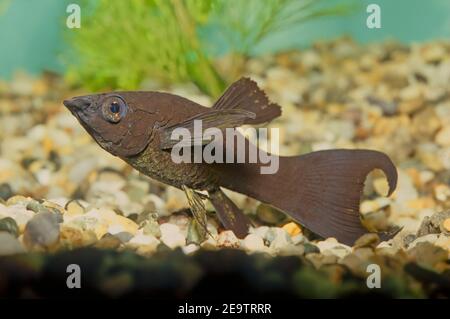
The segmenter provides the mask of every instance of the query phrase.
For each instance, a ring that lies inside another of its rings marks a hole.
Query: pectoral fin
[[[204,131],[210,128],[216,128],[222,131],[228,128],[232,128],[240,126],[245,123],[246,120],[255,118],[255,114],[250,111],[242,109],[214,109],[197,115],[183,122],[163,129],[160,133],[160,149],[171,149],[174,145],[183,146],[205,145],[211,141],[211,137],[205,136]],[[185,129],[184,132],[188,133],[188,139],[183,139],[180,143],[180,140],[173,137],[173,134],[176,129]],[[198,126],[201,122],[201,131],[196,133],[195,128],[196,120]]]
[[[193,223],[192,227],[196,229],[199,238],[199,242],[203,241],[206,237],[206,234],[210,234],[207,228],[207,212],[201,195],[192,189],[182,184],[182,188],[186,196],[192,213],[194,217]]]

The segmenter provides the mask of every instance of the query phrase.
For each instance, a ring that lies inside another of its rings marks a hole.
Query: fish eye
[[[120,112],[120,104],[119,106],[118,102],[114,101],[110,104],[110,111],[115,114]]]
[[[127,110],[127,105],[123,99],[118,96],[107,96],[102,103],[102,110],[104,118],[108,121],[112,123],[117,123],[124,117],[125,117]]]

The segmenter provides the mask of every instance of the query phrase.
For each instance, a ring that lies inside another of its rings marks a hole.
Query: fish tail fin
[[[248,78],[241,78],[241,79],[233,83],[216,102],[213,106],[214,109],[243,109],[251,112],[255,114],[255,118],[250,118],[245,121],[245,124],[259,124],[268,122],[281,115],[281,107],[274,103],[270,102],[263,90],[261,90],[255,82]]]
[[[222,176],[224,187],[237,191],[281,209],[293,218],[314,232],[324,237],[334,237],[344,244],[352,245],[356,239],[368,231],[362,225],[360,220],[359,207],[366,177],[373,169],[381,169],[387,177],[389,188],[388,196],[395,190],[397,179],[397,172],[395,166],[386,154],[377,151],[367,150],[325,150],[294,157],[279,157],[279,169],[274,175],[261,175],[257,164],[241,164],[235,165],[233,170],[229,169]],[[381,239],[386,240],[395,234],[380,234]]]

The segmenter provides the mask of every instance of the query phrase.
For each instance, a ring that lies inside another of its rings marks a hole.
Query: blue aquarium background
[[[307,46],[318,40],[329,39],[344,35],[349,35],[359,42],[364,43],[393,39],[406,43],[419,42],[450,37],[450,1],[444,0],[431,0],[427,1],[419,0],[362,0],[354,2],[358,7],[348,15],[321,19],[309,22],[272,36],[254,50],[255,54],[274,52],[289,48],[295,48]],[[2,45],[0,52],[0,77],[9,78],[16,70],[23,70],[35,74],[43,70],[64,71],[59,57],[60,53],[67,48],[63,40],[63,27],[67,14],[65,10],[69,3],[77,3],[77,1],[61,0],[0,0],[0,37]],[[364,9],[371,3],[375,3],[380,5],[382,12],[382,29],[368,29],[365,25],[367,14]],[[213,30],[206,30],[201,34],[215,46],[217,54],[224,53],[227,49]],[[347,2],[343,1],[328,1],[333,3]]]

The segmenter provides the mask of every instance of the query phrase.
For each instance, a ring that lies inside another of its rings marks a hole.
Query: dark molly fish
[[[386,175],[389,185],[389,195],[395,190],[398,172],[388,156],[381,152],[369,150],[325,150],[294,157],[279,157],[279,170],[274,174],[261,174],[262,163],[175,163],[171,156],[171,148],[175,145],[170,133],[176,128],[185,128],[193,134],[194,120],[202,120],[203,131],[214,126],[222,130],[246,124],[259,124],[267,122],[281,115],[280,106],[270,102],[263,91],[252,80],[244,78],[232,84],[210,109],[179,96],[157,92],[117,92],[80,96],[63,102],[87,131],[103,149],[122,159],[147,176],[184,190],[187,196],[194,216],[199,217],[202,209],[202,196],[197,191],[208,191],[208,198],[215,208],[219,218],[225,227],[232,230],[241,238],[247,234],[251,222],[220,188],[224,188],[244,194],[280,209],[314,232],[324,237],[335,237],[341,242],[351,245],[358,237],[367,232],[360,222],[359,209],[360,200],[367,174],[374,169],[381,169]],[[249,148],[258,146],[246,141],[246,152],[248,157]],[[382,233],[381,237],[386,240],[394,234]]]

